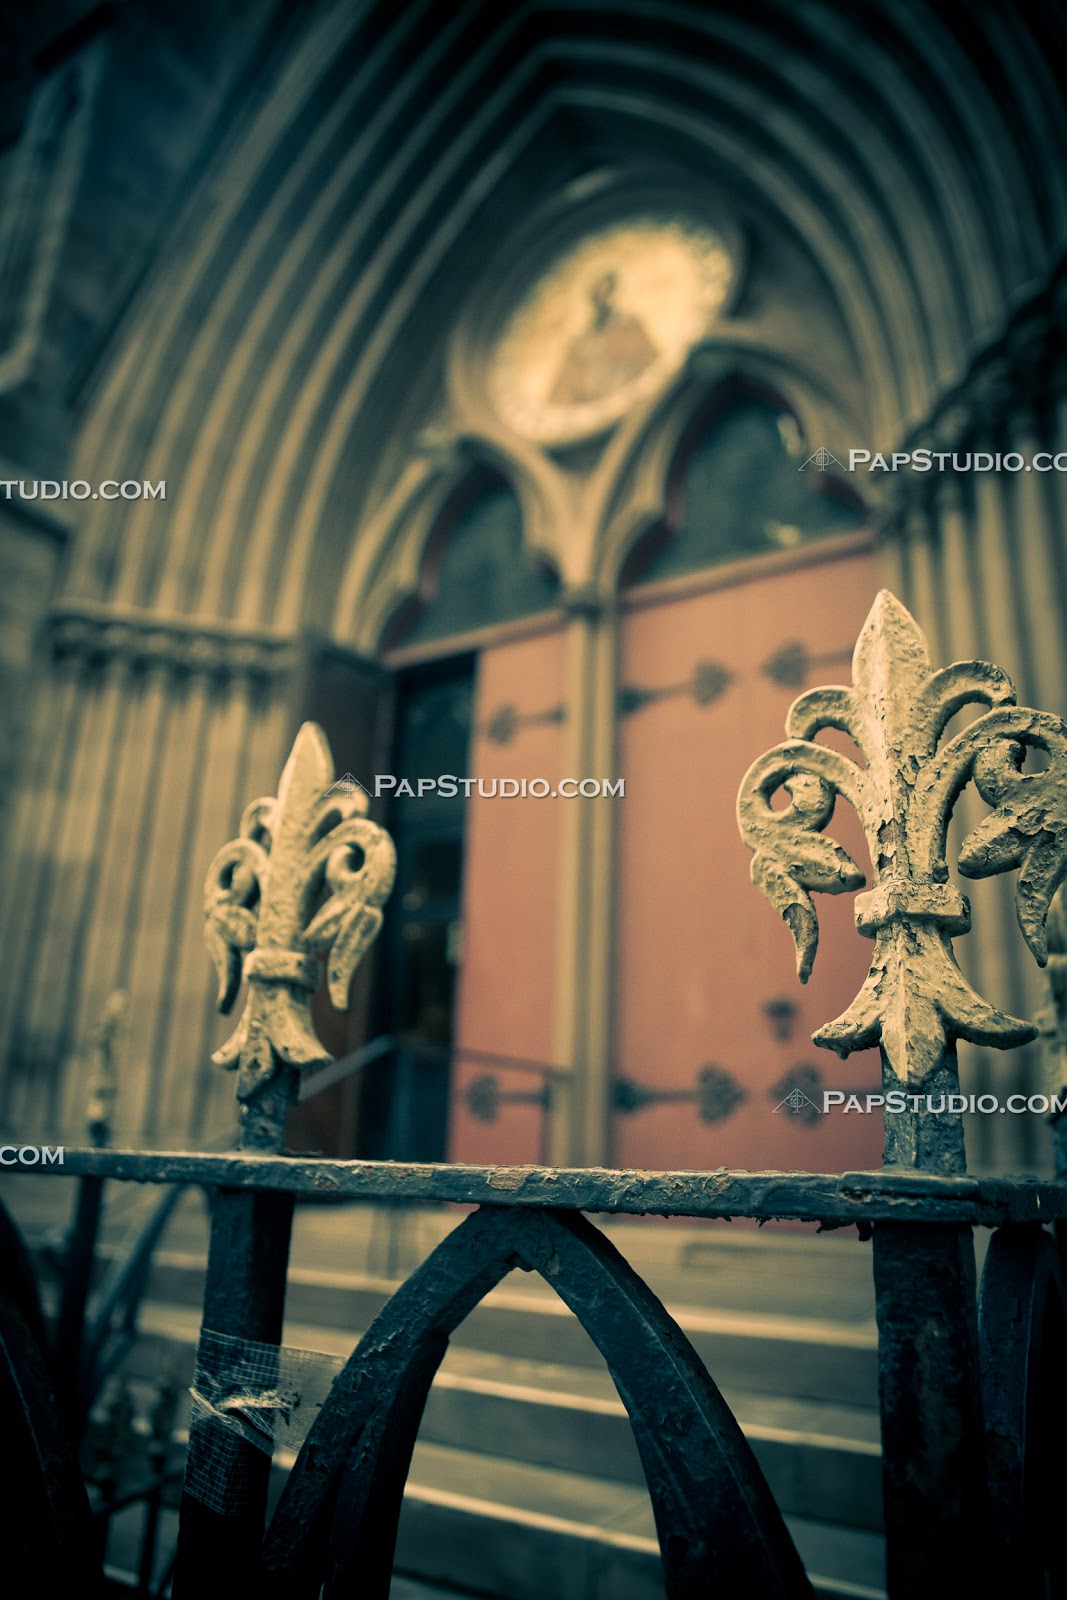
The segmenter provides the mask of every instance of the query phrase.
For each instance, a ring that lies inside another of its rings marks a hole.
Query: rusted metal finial
[[[353,971],[382,926],[381,907],[390,892],[395,872],[395,851],[388,833],[366,817],[367,798],[360,790],[336,786],[329,744],[319,726],[306,722],[299,731],[274,798],[256,800],[244,811],[239,836],[216,855],[208,874],[205,893],[206,938],[220,977],[218,1008],[225,1014],[233,1007],[243,977],[249,982],[248,996],[238,1029],[212,1059],[238,1071],[237,1093],[240,1106],[243,1148],[281,1149],[286,1115],[299,1071],[327,1064],[333,1059],[315,1035],[308,1004],[321,976],[318,955],[326,956],[328,990],[334,1006],[345,1010]]]
[[[91,1040],[91,1050],[94,1063],[86,1111],[86,1123],[90,1142],[97,1147],[107,1146],[111,1135],[111,1118],[118,1087],[117,1059],[127,1027],[128,1015],[128,994],[122,990],[113,990],[105,1003]]]
[[[822,687],[800,696],[787,715],[787,740],[756,761],[741,784],[737,807],[742,837],[754,854],[751,877],[789,925],[796,943],[798,977],[806,982],[817,949],[818,925],[810,890],[838,894],[863,887],[866,877],[843,849],[822,834],[840,794],[853,805],[864,827],[874,871],[874,886],[856,899],[856,926],[876,943],[868,978],[847,1012],[815,1033],[813,1041],[842,1055],[881,1043],[887,1089],[958,1091],[954,1046],[956,1039],[1007,1049],[1036,1037],[1033,1024],[994,1008],[971,987],[956,963],[951,940],[970,929],[969,902],[949,882],[945,837],[955,800],[971,779],[993,811],[962,843],[957,867],[973,879],[1018,867],[1017,912],[1023,934],[1039,965],[1047,961],[1045,922],[1052,897],[1067,872],[1067,727],[1054,715],[1015,706],[1015,691],[1005,672],[985,662],[962,662],[932,672],[924,635],[905,607],[884,589],[874,603],[855,648],[852,687]],[[886,1114],[886,1160],[961,1170],[963,1133],[958,1118],[931,1117],[940,1127],[924,1146],[919,1117],[896,1119]],[[827,726],[853,737],[867,765],[812,741]],[[974,702],[991,708],[942,745],[946,725],[957,711]],[[1028,749],[1043,751],[1050,762],[1044,771],[1022,771]],[[784,788],[792,802],[780,811],[771,808],[772,795]]]

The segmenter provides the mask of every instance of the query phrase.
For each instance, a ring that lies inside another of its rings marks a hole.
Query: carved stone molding
[[[188,618],[173,618],[121,608],[85,603],[55,608],[46,624],[46,639],[54,661],[83,661],[94,666],[116,661],[133,669],[162,668],[181,674],[201,674],[219,678],[240,677],[269,680],[289,675],[297,662],[297,641],[290,636]]]
[[[962,476],[957,483],[953,471],[903,472],[872,475],[865,488],[872,492],[880,533],[888,539],[901,536],[916,498],[934,503],[964,490],[969,477],[961,462],[968,452],[1010,450],[1025,432],[1044,442],[1050,435],[1054,408],[1067,390],[1067,257],[1058,264],[1043,287],[1016,311],[1000,335],[978,350],[961,381],[944,391],[925,418],[910,429],[894,448],[905,453],[921,449],[960,456]]]
[[[1000,335],[977,352],[962,380],[942,395],[926,418],[910,430],[897,449],[909,451],[922,447],[937,451],[964,451],[969,448],[986,448],[1010,433],[1022,421],[1043,417],[1064,391],[1067,380],[1067,257],[1059,261],[1043,287],[1016,310]]]

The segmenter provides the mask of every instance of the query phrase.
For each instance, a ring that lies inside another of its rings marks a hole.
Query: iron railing
[[[969,928],[969,906],[950,881],[945,834],[955,798],[971,779],[992,810],[961,848],[959,869],[975,877],[1017,866],[1019,923],[1038,961],[1045,960],[1045,915],[1067,865],[1067,729],[1057,718],[1015,707],[1012,686],[998,668],[969,662],[931,673],[922,636],[900,604],[881,595],[856,646],[853,687],[812,690],[791,709],[787,741],[756,762],[742,784],[738,811],[756,882],[791,926],[803,980],[815,955],[817,925],[811,891],[856,891],[864,875],[824,833],[838,795],[854,804],[868,835],[875,882],[856,902],[858,928],[875,942],[870,975],[849,1011],[814,1037],[840,1054],[879,1043],[884,1072],[886,1165],[859,1173],[647,1172],[302,1159],[282,1154],[285,1118],[304,1070],[326,1064],[306,1007],[323,953],[334,1003],[343,1005],[355,962],[376,931],[392,874],[392,846],[352,799],[328,795],[334,774],[319,730],[301,730],[275,800],[255,802],[209,875],[208,926],[226,1010],[248,980],[245,1016],[219,1062],[237,1069],[241,1148],[217,1155],[88,1149],[67,1152],[64,1170],[84,1183],[200,1184],[213,1198],[196,1392],[173,1586],[175,1600],[387,1597],[401,1500],[426,1395],[454,1328],[514,1265],[539,1272],[574,1312],[604,1355],[632,1424],[649,1484],[669,1600],[799,1600],[812,1590],[783,1519],[739,1425],[685,1335],[586,1213],[797,1219],[872,1239],[877,1311],[888,1592],[892,1600],[939,1600],[948,1593],[1033,1600],[1066,1592],[1055,1495],[1063,1434],[1058,1372],[1064,1351],[1063,1231],[1067,1222],[1067,1179],[977,1178],[966,1173],[961,1117],[926,1109],[924,1097],[957,1093],[956,1039],[1006,1046],[1034,1037],[1037,1029],[990,1007],[964,980],[951,941]],[[266,1525],[272,1422],[294,1399],[283,1383],[282,1326],[294,1201],[320,1195],[382,1202],[456,1202],[477,1206],[394,1293],[333,1383]],[[51,1586],[81,1596],[100,1582],[84,1494],[57,1408],[41,1322],[17,1236],[0,1231],[0,1409],[10,1465],[8,1575],[24,1593],[49,1549]],[[863,767],[814,740],[822,726],[844,728],[861,748]],[[978,1296],[972,1229],[993,1229]],[[948,720],[969,701],[988,709],[948,741]],[[1025,771],[1028,750],[1048,758],[1045,771]]]

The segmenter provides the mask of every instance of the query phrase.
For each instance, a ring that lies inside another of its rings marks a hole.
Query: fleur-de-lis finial
[[[319,955],[327,956],[327,987],[334,1006],[345,1010],[352,973],[381,927],[383,905],[395,876],[395,851],[388,833],[366,817],[367,798],[359,788],[334,788],[333,760],[325,736],[317,724],[302,725],[282,774],[277,797],[256,800],[244,811],[239,836],[218,852],[209,870],[205,892],[206,938],[219,975],[218,1009],[230,1012],[244,976],[250,989],[239,1026],[213,1059],[227,1068],[237,1068],[243,1147],[281,1148],[285,1116],[298,1072],[332,1060],[314,1033],[308,1002],[320,978]]]
[[[955,800],[971,779],[993,812],[965,838],[957,861],[961,874],[975,879],[1018,867],[1017,912],[1023,934],[1038,963],[1047,961],[1045,922],[1052,896],[1067,872],[1067,727],[1054,715],[1015,706],[1014,686],[998,666],[966,661],[932,672],[924,635],[902,603],[882,590],[866,620],[853,658],[853,685],[818,688],[800,696],[787,715],[787,740],[757,760],[742,782],[737,805],[742,838],[753,852],[752,879],[785,919],[796,942],[798,977],[806,982],[815,956],[819,931],[811,890],[838,894],[863,887],[866,877],[844,850],[823,834],[839,794],[852,804],[864,827],[874,873],[873,886],[856,900],[856,926],[876,943],[868,978],[847,1012],[815,1033],[814,1041],[843,1055],[881,1043],[889,1086],[917,1088],[944,1067],[955,1039],[1007,1048],[1034,1038],[1034,1025],[994,1008],[971,987],[955,961],[951,940],[970,929],[969,902],[949,881],[945,838]],[[814,740],[821,728],[840,728],[856,742],[866,766]],[[990,708],[942,744],[949,719],[970,702]],[[1022,771],[1028,749],[1044,751],[1049,765],[1043,771]],[[780,812],[770,805],[775,792],[785,789],[791,802]]]
[[[117,1093],[117,1059],[128,1024],[128,994],[122,990],[113,990],[109,995],[95,1029],[91,1043],[94,1064],[86,1115],[89,1138],[94,1145],[103,1146],[109,1142],[112,1110]]]

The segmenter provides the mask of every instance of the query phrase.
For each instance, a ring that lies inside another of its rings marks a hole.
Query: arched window
[[[798,431],[791,414],[771,398],[743,392],[725,408],[721,404],[700,416],[679,447],[669,486],[665,519],[633,553],[623,579],[624,585],[643,585],[749,555],[796,546],[814,539],[861,526],[865,518],[858,498],[829,474],[805,464]]]
[[[559,582],[555,573],[526,549],[522,541],[522,511],[514,490],[496,474],[480,473],[468,481],[445,508],[429,541],[418,600],[407,608],[388,640],[390,647],[425,644],[549,609],[558,604]]]

